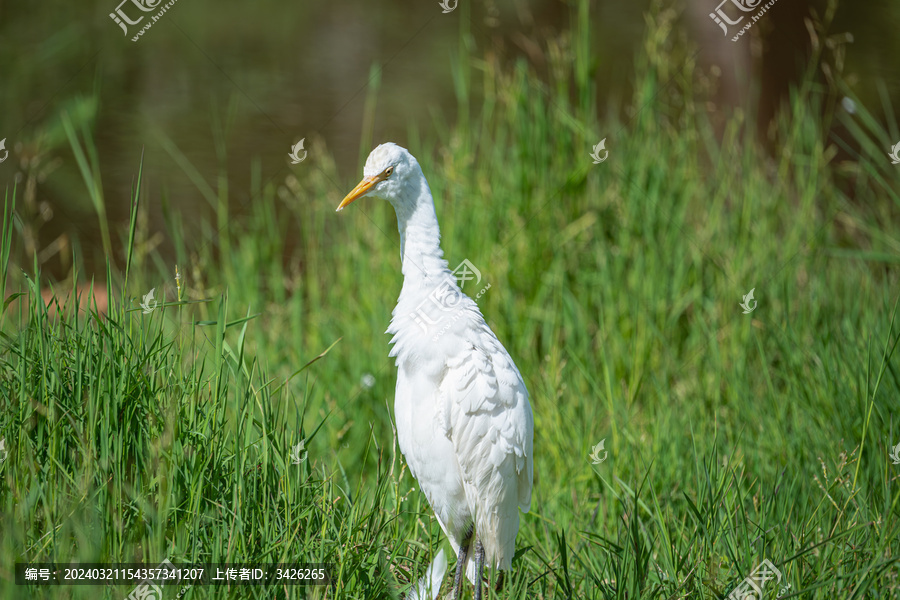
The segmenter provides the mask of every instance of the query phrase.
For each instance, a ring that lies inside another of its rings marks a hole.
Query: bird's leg
[[[482,585],[483,569],[485,561],[485,551],[480,538],[476,538],[475,549],[475,568],[476,572],[475,576],[476,580],[475,583],[474,600],[481,600],[482,590]]]
[[[465,570],[469,548],[471,541],[474,528],[470,528],[468,534],[460,545],[458,553],[456,569],[454,580],[453,592],[452,599],[457,600],[461,598],[462,587],[465,576]]]
[[[497,580],[495,586],[495,591],[499,593],[503,588],[505,580],[504,576],[505,572],[501,570],[498,573]]]

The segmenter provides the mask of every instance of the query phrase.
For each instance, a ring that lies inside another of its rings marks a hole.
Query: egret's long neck
[[[404,276],[404,285],[427,281],[449,273],[447,261],[443,259],[443,252],[440,246],[440,232],[430,189],[423,175],[418,188],[410,190],[409,195],[404,201],[395,204],[401,241],[402,272]]]

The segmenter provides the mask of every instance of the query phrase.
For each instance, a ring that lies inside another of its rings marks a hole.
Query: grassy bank
[[[766,587],[766,598],[888,598],[898,595],[900,469],[888,455],[900,439],[900,384],[896,354],[900,229],[897,173],[881,151],[889,139],[861,106],[854,116],[841,110],[842,83],[818,84],[822,53],[776,123],[766,151],[745,132],[755,128],[737,113],[719,142],[706,118],[704,78],[696,76],[692,49],[675,35],[650,34],[639,59],[633,99],[600,115],[583,26],[549,47],[549,79],[541,81],[522,64],[502,65],[462,44],[454,60],[459,108],[454,125],[412,128],[403,143],[417,156],[434,192],[446,255],[453,266],[468,258],[491,287],[479,300],[483,313],[515,359],[530,389],[535,416],[535,495],[518,537],[518,555],[502,597],[605,599],[722,598],[767,558],[784,576]],[[337,172],[326,152],[313,153],[288,176],[266,181],[256,164],[251,194],[228,206],[227,175],[197,186],[217,212],[207,225],[186,223],[162,185],[140,181],[139,165],[92,165],[91,136],[71,129],[68,140],[84,151],[86,181],[100,168],[135,169],[132,222],[112,234],[124,257],[106,273],[78,274],[109,291],[105,315],[44,305],[40,273],[20,252],[20,224],[11,217],[18,190],[7,190],[3,227],[3,349],[0,361],[0,435],[7,453],[0,465],[0,593],[2,597],[121,598],[131,586],[24,588],[11,584],[14,562],[330,562],[332,588],[189,588],[184,598],[396,598],[443,543],[438,526],[396,450],[390,418],[395,374],[384,333],[401,284],[396,219],[388,204],[365,199],[337,216],[333,210],[360,174]],[[151,249],[147,210],[160,203],[175,261]],[[605,137],[610,158],[593,165],[591,147]],[[668,31],[673,14],[657,13],[647,31]],[[595,465],[588,454],[603,439],[608,455]],[[746,315],[738,304],[752,288],[757,305]],[[151,288],[159,303],[148,313],[139,306]]]

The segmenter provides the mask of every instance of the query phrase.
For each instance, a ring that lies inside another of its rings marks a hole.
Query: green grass
[[[460,119],[411,129],[408,143],[430,179],[450,265],[469,259],[492,287],[479,301],[483,312],[518,364],[531,393],[535,419],[535,488],[531,512],[522,519],[517,556],[502,597],[605,599],[723,598],[765,558],[785,575],[779,587],[769,583],[765,597],[825,598],[888,598],[900,595],[900,469],[887,454],[899,441],[900,383],[896,355],[900,229],[897,173],[881,151],[898,132],[884,132],[864,109],[852,117],[835,107],[847,88],[810,79],[797,88],[773,129],[770,154],[752,139],[753,123],[735,114],[718,143],[706,116],[690,48],[677,37],[651,33],[639,61],[632,100],[600,118],[583,27],[550,55],[549,80],[541,81],[521,63],[504,66],[461,45],[454,63]],[[396,222],[390,205],[363,200],[336,216],[333,210],[359,174],[338,173],[327,155],[314,152],[284,180],[258,182],[251,202],[228,208],[225,171],[209,184],[171,144],[162,143],[178,166],[191,174],[217,214],[197,230],[179,216],[176,199],[163,197],[166,232],[183,277],[176,288],[174,263],[147,247],[146,206],[138,165],[131,223],[123,232],[111,227],[103,242],[120,244],[126,264],[102,274],[110,297],[106,316],[63,308],[54,316],[40,298],[40,272],[20,250],[22,221],[14,216],[16,189],[6,191],[2,241],[3,351],[0,355],[0,434],[9,453],[0,466],[0,598],[124,598],[132,587],[17,587],[10,582],[15,562],[328,562],[333,588],[189,588],[184,598],[394,598],[419,576],[443,541],[439,528],[397,451],[390,420],[395,373],[384,332],[401,284]],[[88,129],[66,128],[98,218],[105,219],[97,159]],[[588,152],[605,136],[610,159],[594,166]],[[650,32],[668,31],[673,14],[654,13]],[[161,305],[144,315],[138,303],[152,287]],[[752,287],[759,306],[747,316],[737,304]],[[607,459],[593,466],[588,453],[604,439]],[[299,465],[290,460],[291,447],[303,440],[308,453]]]

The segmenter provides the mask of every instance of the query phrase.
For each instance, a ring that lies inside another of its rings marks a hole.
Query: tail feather
[[[446,556],[442,548],[431,562],[425,574],[414,587],[410,589],[406,596],[406,600],[437,600],[443,580],[447,570],[448,564]]]

